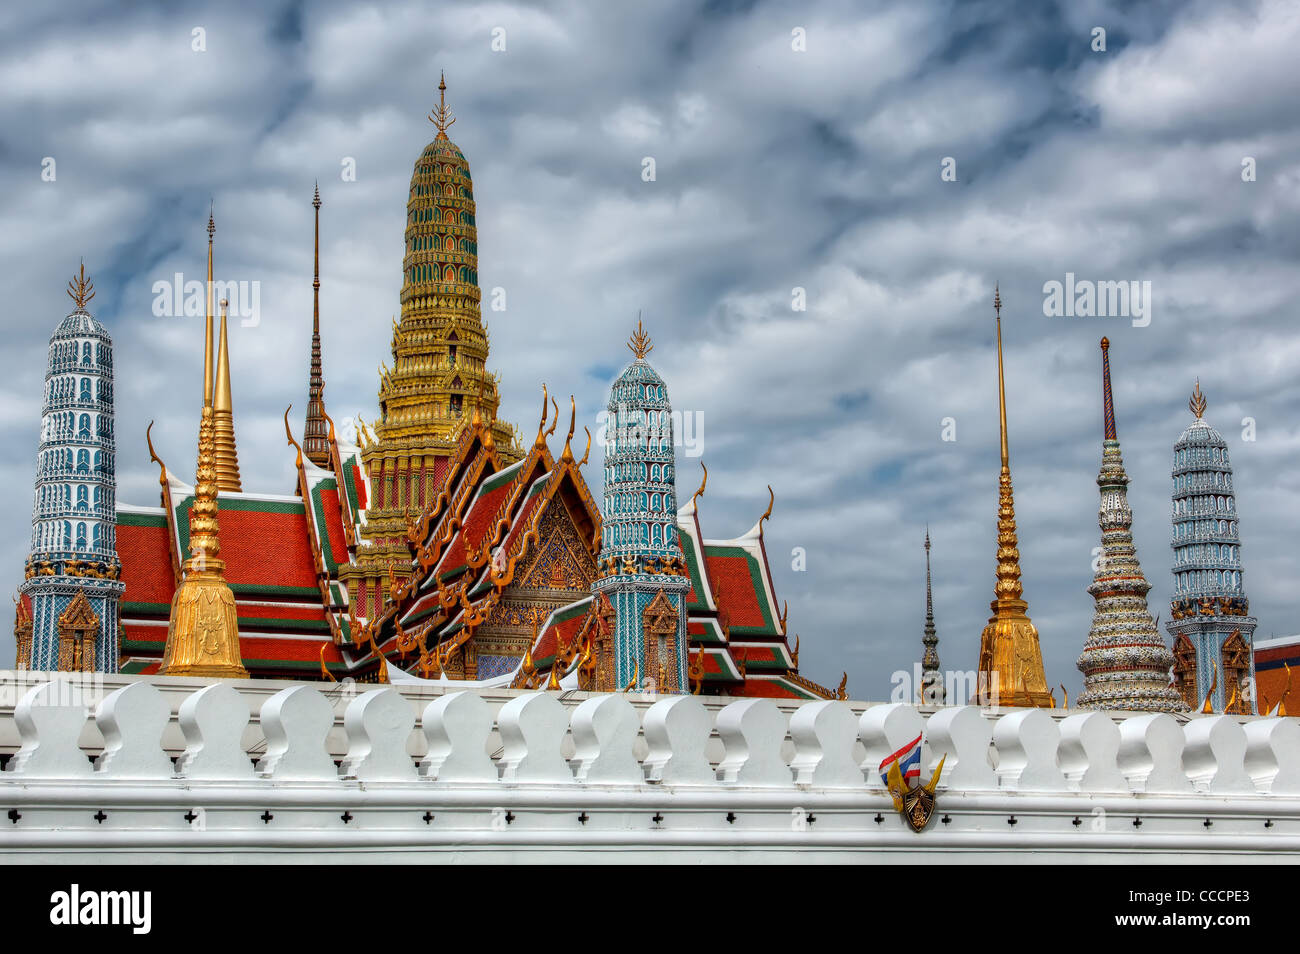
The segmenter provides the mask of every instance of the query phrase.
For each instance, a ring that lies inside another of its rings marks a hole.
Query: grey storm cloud
[[[143,441],[149,420],[160,455],[183,478],[192,473],[200,395],[201,325],[192,318],[154,316],[154,283],[203,277],[208,202],[215,204],[217,278],[259,283],[259,323],[231,331],[236,427],[246,488],[286,494],[294,482],[280,416],[300,423],[306,395],[311,307],[311,191],[320,180],[326,401],[335,417],[372,417],[398,302],[407,180],[432,127],[424,120],[445,69],[456,140],[472,164],[478,207],[481,286],[506,290],[506,310],[485,309],[506,417],[531,436],[541,385],[576,398],[581,421],[594,428],[640,310],[675,406],[699,421],[711,479],[700,509],[706,535],[729,538],[747,530],[777,494],[765,540],[806,675],[834,686],[845,669],[854,698],[887,698],[892,675],[919,660],[924,604],[923,528],[932,533],[939,653],[946,668],[973,669],[993,585],[998,450],[992,290],[1002,287],[1013,473],[1026,597],[1040,631],[1049,681],[1079,690],[1075,659],[1089,630],[1101,436],[1099,337],[1111,337],[1117,416],[1152,613],[1166,612],[1170,589],[1169,462],[1198,375],[1236,467],[1246,586],[1262,637],[1295,631],[1300,430],[1295,417],[1300,341],[1293,329],[1300,246],[1300,74],[1294,70],[1300,15],[1290,2],[770,2],[675,2],[648,4],[232,4],[128,11],[115,4],[13,5],[0,15],[0,185],[5,347],[0,362],[0,475],[11,491],[0,513],[0,559],[17,585],[27,546],[46,339],[68,307],[62,288],[83,257],[99,291],[91,307],[116,339],[119,501],[155,504],[158,484]],[[1144,328],[1123,319],[1045,317],[1043,285],[1071,272],[1081,279],[1151,281],[1152,321]],[[681,459],[682,496],[695,488],[697,460]],[[956,182],[940,178],[944,158],[956,160]],[[1092,50],[1093,28],[1106,29],[1106,51]],[[655,181],[642,180],[643,158],[655,158]],[[599,493],[599,447],[588,474]]]

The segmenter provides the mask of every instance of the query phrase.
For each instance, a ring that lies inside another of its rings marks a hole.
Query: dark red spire
[[[1111,378],[1108,358],[1109,338],[1103,337],[1100,344],[1103,358],[1103,384],[1105,440],[1117,440],[1116,428],[1112,396]]]
[[[323,383],[319,313],[320,270],[319,265],[319,211],[321,204],[318,185],[312,203],[315,210],[315,241],[313,295],[313,326],[309,386],[309,394],[303,444],[304,453],[317,466],[328,469],[331,461],[328,439],[328,428],[323,401]]]

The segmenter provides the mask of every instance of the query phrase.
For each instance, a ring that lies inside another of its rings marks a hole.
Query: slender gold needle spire
[[[1006,408],[1003,357],[1000,318],[1000,310],[1001,304],[999,287],[995,283],[995,296],[994,300],[997,342],[999,402],[1001,449],[1001,463],[1004,468],[1009,466],[1009,459]]]
[[[994,704],[1051,707],[1051,700],[1045,677],[1038,633],[1027,614],[1027,604],[1022,597],[1021,570],[1008,449],[1004,371],[1000,325],[1000,292],[995,290],[995,309],[997,337],[1001,468],[999,480],[998,537],[995,596],[991,604],[992,615],[982,634],[978,669],[981,694]]]
[[[208,240],[205,321],[203,377],[203,407],[212,406],[213,395],[212,384],[213,359],[212,348],[214,306],[213,297],[214,293],[213,278],[213,238],[215,230],[213,210],[210,205],[210,214],[207,226]]]
[[[228,321],[227,316],[228,300],[223,298],[220,303],[221,309],[218,357],[214,388],[214,431],[217,481],[218,489],[223,492],[241,492],[241,484],[234,430],[228,341],[227,334]]]

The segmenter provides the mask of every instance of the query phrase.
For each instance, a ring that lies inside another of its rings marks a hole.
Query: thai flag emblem
[[[918,735],[915,739],[887,757],[880,763],[879,770],[883,782],[888,786],[891,766],[897,764],[899,772],[905,782],[909,784],[919,782],[921,753],[922,735]]]

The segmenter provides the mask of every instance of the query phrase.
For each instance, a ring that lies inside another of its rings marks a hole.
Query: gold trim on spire
[[[998,538],[995,598],[990,604],[992,615],[982,633],[979,660],[979,691],[990,702],[1001,705],[1051,707],[1051,699],[1045,676],[1038,633],[1027,614],[1027,603],[1023,599],[1013,492],[1009,464],[1003,355],[1000,322],[1001,292],[995,287],[995,311],[998,370],[1001,466],[999,485]]]
[[[93,283],[85,279],[84,260],[80,264],[80,271],[68,284],[67,294],[72,298],[78,311],[84,311],[87,302],[94,297]]]
[[[440,95],[439,105],[432,110],[428,116],[429,120],[436,126],[438,133],[436,139],[447,139],[446,131],[455,121],[445,103],[445,93],[446,89],[445,78],[445,72],[443,72],[440,79],[439,90]]]
[[[221,309],[218,358],[214,386],[214,432],[216,463],[216,478],[218,490],[222,492],[241,492],[241,484],[233,421],[233,414],[227,332],[227,318],[228,300],[223,298],[220,303]]]
[[[640,317],[638,317],[638,325],[636,330],[630,338],[627,345],[637,359],[644,359],[654,347],[649,335],[644,332]]]
[[[1202,418],[1208,404],[1207,400],[1201,391],[1199,383],[1199,378],[1197,378],[1195,384],[1193,393],[1189,401],[1189,408],[1194,414],[1198,420]]]

